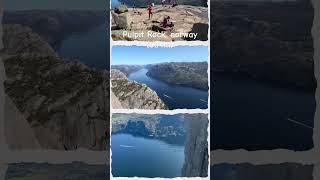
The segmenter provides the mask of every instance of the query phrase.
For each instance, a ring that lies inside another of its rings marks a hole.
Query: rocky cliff
[[[33,54],[49,56],[57,56],[56,52],[54,51],[52,47],[37,34],[33,32],[30,28],[21,26],[21,25],[14,24],[12,25],[4,25],[4,29],[3,27],[4,32],[3,43],[5,44],[5,48],[3,49],[4,53],[8,55],[25,54]]]
[[[127,79],[127,78],[126,74],[125,74],[119,70],[115,69],[111,69],[111,74],[110,72],[111,78],[112,79]]]
[[[4,82],[6,78],[5,75],[5,70],[4,65],[2,61],[2,57],[0,55],[0,149],[5,149],[7,148],[5,140],[5,127],[4,129],[5,123],[5,101],[5,93]],[[0,49],[1,51],[3,47],[2,36],[3,36],[2,21],[3,10],[4,9],[0,8]],[[2,175],[2,167],[0,167],[0,172]],[[0,3],[1,6],[3,4],[1,3]],[[3,176],[1,175],[0,175],[1,178]]]
[[[4,35],[6,52],[11,52],[11,55],[5,54],[4,65],[6,74],[5,89],[8,99],[6,102],[12,102],[6,111],[6,117],[7,133],[19,131],[21,136],[30,137],[26,140],[7,134],[10,146],[15,149],[40,148],[47,149],[74,150],[78,148],[82,148],[94,150],[102,150],[106,149],[108,143],[109,119],[109,74],[106,70],[100,71],[90,68],[76,61],[70,61],[58,57],[51,51],[53,49],[38,36],[21,26],[9,26],[14,32],[5,31]],[[34,146],[26,146],[23,142],[33,142]],[[23,34],[17,38],[14,34],[19,34]],[[14,42],[14,47],[10,42]],[[19,52],[14,50],[19,48]],[[27,41],[34,42],[31,44]]]
[[[316,82],[314,77],[313,46],[313,40],[311,34],[311,29],[313,21],[313,8],[309,0],[309,3],[301,2],[281,2],[277,3],[267,2],[216,2],[211,4],[213,12],[211,19],[214,20],[213,24],[215,28],[211,28],[212,39],[215,43],[213,48],[215,52],[212,57],[215,61],[212,61],[214,76],[226,76],[250,78],[276,84],[279,84],[312,90],[316,88]]]
[[[5,84],[7,94],[12,100],[34,131],[39,142],[42,148],[55,149],[64,149],[69,150],[76,149],[81,147],[96,150],[102,150],[106,148],[105,133],[108,129],[108,120],[109,112],[108,99],[109,95],[108,90],[109,85],[108,81],[109,73],[105,71],[95,71],[77,62],[63,60],[53,57],[47,57],[28,55],[10,57],[4,61],[7,75],[7,80]]]
[[[208,134],[208,119],[207,115],[201,114],[189,114],[184,116],[186,120],[185,123],[187,131],[186,143],[185,148],[185,158],[184,165],[182,171],[182,176],[189,177],[207,177],[208,175],[209,155],[208,148],[208,140],[207,142]]]
[[[114,99],[113,97],[112,102],[112,108],[134,109],[167,109],[167,108],[163,101],[158,97],[157,93],[148,87],[144,84],[138,83],[134,81],[128,80],[124,74],[117,70],[111,70],[112,74],[111,77],[113,77],[112,82],[112,88],[111,88]]]
[[[191,87],[207,90],[208,88],[208,73],[207,75],[208,66],[207,62],[171,62],[169,63],[163,63],[149,66],[148,69],[147,75],[153,78],[161,80],[172,84]]]

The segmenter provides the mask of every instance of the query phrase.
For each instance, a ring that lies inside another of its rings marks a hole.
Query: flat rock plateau
[[[147,8],[136,8],[135,10],[132,8],[128,8],[128,12],[118,14],[111,10],[112,18],[112,36],[113,40],[127,40],[131,41],[135,40],[144,41],[167,41],[188,40],[188,38],[175,37],[171,37],[171,33],[198,33],[196,40],[207,40],[208,28],[208,8],[204,7],[185,5],[179,5],[174,7],[167,5],[165,6],[157,5],[153,7],[153,17],[149,20]],[[165,16],[170,16],[172,23],[173,21],[174,26],[172,29],[164,32],[164,36],[160,37],[151,37],[147,36],[148,31],[157,32],[157,27],[159,27]],[[143,32],[146,34],[142,37],[132,38],[133,37],[123,36],[123,31],[127,31],[127,33],[139,33]]]

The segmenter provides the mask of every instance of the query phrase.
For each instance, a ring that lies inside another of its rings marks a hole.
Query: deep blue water
[[[211,143],[211,147],[215,149],[237,149],[244,148],[250,150],[275,149],[281,148],[300,151],[303,150],[310,150],[313,146],[312,136],[313,130],[287,120],[291,118],[308,126],[313,126],[316,103],[314,93],[300,91],[295,89],[275,87],[266,84],[251,80],[235,80],[224,78],[216,78],[214,82],[212,114],[212,132],[214,136]]]
[[[67,59],[74,60],[76,59],[90,67],[101,69],[109,69],[109,58],[110,60],[109,54],[110,50],[109,45],[109,34],[106,32],[109,32],[108,28],[106,24],[101,24],[101,25],[94,27],[87,32],[75,33],[63,40],[60,47],[58,51],[60,56]]]
[[[149,71],[146,69],[142,69],[138,71],[130,74],[128,78],[128,79],[136,81],[140,83],[144,83],[145,84],[152,89],[153,89],[169,108],[170,109],[182,109],[186,108],[190,109],[194,109],[198,108],[205,109],[208,107],[208,103],[203,101],[208,101],[208,92],[206,91],[201,90],[193,88],[174,85],[169,84],[152,78],[145,74]]]
[[[140,137],[135,137],[131,135],[127,134],[112,134],[111,138],[112,160],[112,173],[114,177],[132,177],[136,176],[141,177],[163,177],[168,178],[177,177],[181,176],[181,171],[183,166],[184,160],[184,147],[165,143],[165,142],[159,140],[151,139],[147,139]]]

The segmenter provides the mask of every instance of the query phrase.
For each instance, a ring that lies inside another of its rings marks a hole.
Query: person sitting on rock
[[[152,14],[152,9],[151,5],[149,5],[148,9],[147,9],[149,13],[149,21],[152,17],[153,13]]]
[[[164,19],[162,23],[162,27],[165,29],[170,27],[170,28],[174,26],[172,22],[170,22],[170,16],[166,16],[168,17],[164,17]]]
[[[173,0],[172,8],[173,7],[178,6],[177,0]]]

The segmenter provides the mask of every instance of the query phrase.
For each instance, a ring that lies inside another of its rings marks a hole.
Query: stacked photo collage
[[[110,171],[111,179],[123,179],[136,178],[140,179],[157,178],[175,178],[179,179],[190,178],[209,179],[210,142],[209,101],[210,64],[209,59],[209,1],[176,1],[172,0],[152,1],[121,1],[111,0],[110,37],[111,43],[110,52],[110,101],[111,106],[110,127]]]
[[[320,1],[316,0],[107,0],[100,1],[72,0],[38,1],[0,0],[0,179],[12,180],[176,180],[316,180],[320,178],[320,92],[317,86],[320,82]]]

